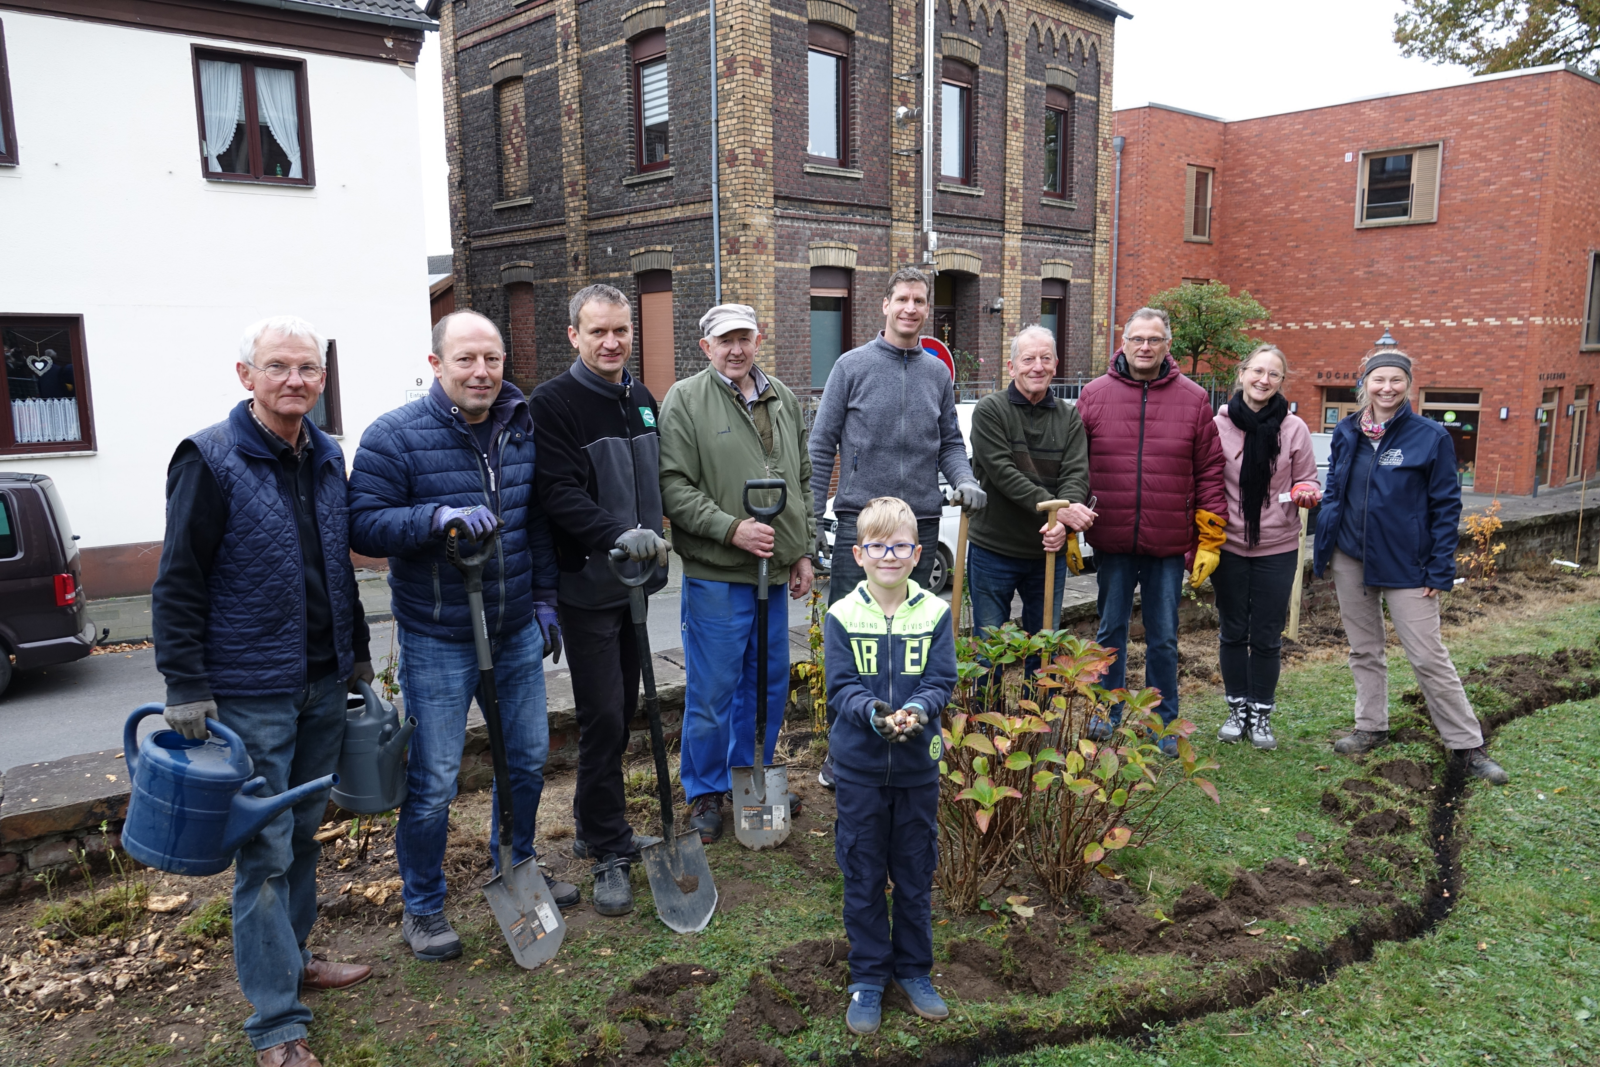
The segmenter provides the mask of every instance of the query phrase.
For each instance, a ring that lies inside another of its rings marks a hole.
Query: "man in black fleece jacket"
[[[666,584],[669,547],[663,531],[655,399],[625,368],[632,351],[631,309],[626,297],[610,285],[591,285],[575,295],[569,305],[569,339],[579,354],[568,372],[538,386],[529,397],[539,461],[535,475],[537,490],[550,522],[560,571],[558,608],[572,680],[579,731],[579,756],[574,812],[579,844],[574,853],[597,857],[593,902],[602,915],[623,915],[633,908],[628,869],[639,854],[626,815],[622,769],[639,687],[639,655],[628,605],[628,590],[611,572],[607,554],[615,547],[627,552],[629,570],[660,565],[644,588],[648,595]]]

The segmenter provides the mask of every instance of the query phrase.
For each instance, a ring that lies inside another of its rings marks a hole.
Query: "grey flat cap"
[[[748,329],[759,334],[759,329],[754,309],[746,305],[736,304],[721,304],[710,309],[699,319],[703,337],[719,337],[733,329]]]

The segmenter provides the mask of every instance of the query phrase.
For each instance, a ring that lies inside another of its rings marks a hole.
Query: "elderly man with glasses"
[[[1097,498],[1097,519],[1085,536],[1094,550],[1098,583],[1099,643],[1117,650],[1116,660],[1102,682],[1109,690],[1125,685],[1127,643],[1135,588],[1139,587],[1146,645],[1145,685],[1161,690],[1160,716],[1168,724],[1178,715],[1177,662],[1178,607],[1185,575],[1199,587],[1218,565],[1225,534],[1224,458],[1207,391],[1181,373],[1170,354],[1171,332],[1167,312],[1149,307],[1137,309],[1124,327],[1122,345],[1106,374],[1084,386],[1077,408],[1089,442],[1089,489]],[[1090,730],[1099,739],[1109,738],[1114,722],[1095,721]],[[1176,738],[1162,738],[1163,751],[1176,755]],[[1193,558],[1192,574],[1185,565],[1187,555]]]
[[[428,360],[436,377],[428,395],[380,417],[364,433],[351,474],[351,544],[359,553],[389,557],[393,611],[400,648],[399,681],[407,713],[419,722],[410,743],[407,798],[399,816],[396,843],[405,909],[401,933],[418,960],[439,961],[460,957],[463,945],[443,912],[447,887],[442,869],[451,803],[456,795],[467,713],[481,682],[463,578],[445,556],[445,529],[454,520],[464,525],[471,540],[495,549],[483,572],[485,610],[513,793],[513,861],[534,856],[535,827],[549,745],[543,658],[560,656],[561,644],[555,609],[558,574],[549,526],[534,490],[535,452],[529,404],[517,386],[504,381],[505,351],[498,327],[479,312],[459,311],[441,318],[434,328]],[[575,885],[550,881],[551,894],[563,909],[579,902]],[[498,804],[492,804],[490,840],[498,835]]]
[[[181,441],[167,472],[167,525],[151,609],[157,666],[166,681],[166,724],[191,740],[208,736],[207,720],[217,720],[240,735],[269,796],[335,771],[343,740],[347,689],[358,679],[372,680],[368,628],[356,588],[347,540],[345,467],[341,447],[308,419],[325,384],[324,341],[308,322],[285,315],[251,325],[241,343],[236,374],[252,398],[238,403],[226,419]],[[370,966],[329,962],[304,947],[317,914],[316,869],[321,846],[313,839],[328,798],[322,791],[280,814],[237,853],[232,915],[235,968],[242,991],[256,1011],[244,1024],[261,1067],[316,1067],[305,1040],[312,1013],[300,1000],[301,990],[344,988],[368,977]]]

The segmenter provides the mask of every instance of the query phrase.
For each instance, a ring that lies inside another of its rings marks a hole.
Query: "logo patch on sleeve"
[[[656,426],[656,420],[655,413],[648,407],[642,405],[639,409],[642,421],[646,427],[653,428]]]
[[[943,745],[941,733],[935,732],[930,740],[929,749],[930,759],[937,761],[941,758],[943,750]]]

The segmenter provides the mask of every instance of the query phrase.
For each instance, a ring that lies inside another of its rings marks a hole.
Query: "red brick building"
[[[1158,105],[1116,111],[1114,131],[1124,139],[1115,317],[1117,323],[1156,293],[1191,280],[1218,280],[1248,291],[1271,312],[1252,334],[1279,345],[1291,361],[1287,395],[1314,431],[1325,430],[1354,407],[1354,370],[1385,329],[1415,361],[1419,410],[1452,428],[1464,485],[1521,495],[1591,474],[1597,467],[1600,366],[1600,81],[1569,68],[1548,67],[1480,78],[1468,84],[1233,122]]]

